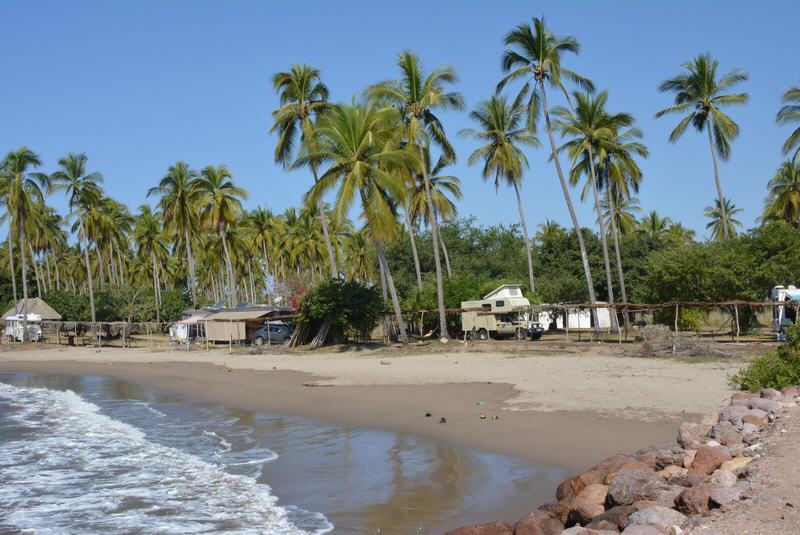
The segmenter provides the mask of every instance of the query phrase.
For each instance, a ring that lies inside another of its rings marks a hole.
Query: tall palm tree
[[[607,199],[603,201],[603,216],[609,227],[615,226],[622,235],[627,235],[636,231],[638,222],[636,214],[642,211],[637,197],[633,196],[625,197],[614,190],[613,195],[615,199],[610,205]]]
[[[32,217],[39,203],[44,203],[42,188],[47,186],[49,179],[45,174],[31,171],[41,165],[39,157],[32,151],[25,146],[19,149],[8,153],[2,164],[4,178],[4,190],[7,210],[11,215],[11,223],[18,233],[18,247],[21,266],[23,301],[22,311],[23,319],[23,341],[28,341],[29,337],[27,319],[27,302],[28,298],[27,277],[26,244],[27,218]]]
[[[638,230],[648,236],[654,238],[662,237],[668,230],[673,221],[668,217],[661,217],[654,209],[644,217],[640,221]]]
[[[741,105],[748,101],[748,93],[724,93],[731,88],[749,78],[745,70],[738,69],[734,70],[717,79],[718,61],[707,54],[701,54],[692,61],[682,65],[689,73],[683,73],[663,82],[659,87],[659,91],[674,93],[674,105],[658,112],[656,117],[672,114],[681,114],[682,118],[670,135],[670,141],[675,142],[680,138],[690,124],[699,132],[706,130],[713,163],[715,181],[718,199],[722,212],[723,235],[726,240],[733,236],[724,213],[727,204],[724,197],[719,173],[717,156],[727,161],[731,151],[730,142],[739,135],[739,127],[721,108],[730,105]]]
[[[429,145],[423,153],[425,159],[423,164],[428,171],[428,179],[433,207],[433,217],[442,222],[451,221],[457,216],[457,209],[453,200],[462,198],[459,179],[455,176],[443,174],[444,169],[450,164],[449,160],[442,154],[434,166],[432,163]],[[420,173],[414,173],[415,183],[406,196],[407,205],[405,211],[409,216],[412,228],[420,224],[432,226],[432,218],[427,199],[424,176]],[[452,276],[452,271],[446,246],[441,232],[439,232],[439,240],[445,260],[448,276]]]
[[[714,206],[705,207],[704,214],[709,221],[706,225],[706,228],[711,230],[713,239],[717,241],[728,239],[737,238],[737,227],[742,227],[742,223],[733,216],[743,210],[737,207],[727,198],[723,209],[717,198]],[[725,230],[727,228],[727,235]]]
[[[149,205],[141,205],[136,218],[136,224],[134,230],[134,239],[136,243],[138,256],[142,259],[149,259],[152,265],[152,281],[154,292],[156,315],[156,321],[160,324],[160,310],[162,305],[161,298],[160,266],[167,255],[167,249],[161,225],[162,214],[154,213]]]
[[[537,225],[538,230],[535,237],[536,241],[541,244],[546,241],[558,238],[564,236],[566,233],[563,227],[558,223],[549,219],[545,219],[545,222]]]
[[[557,152],[547,98],[546,85],[567,95],[563,80],[566,78],[584,89],[593,90],[593,84],[589,80],[562,66],[562,54],[567,53],[579,54],[580,48],[577,39],[571,36],[557,37],[545,24],[544,18],[533,17],[531,25],[523,23],[509,32],[504,39],[505,45],[509,47],[503,54],[502,61],[503,71],[509,73],[498,83],[497,92],[501,91],[510,81],[525,80],[515,99],[515,103],[525,103],[529,129],[533,132],[541,109],[544,113],[545,123],[551,147],[551,156],[555,166],[565,200],[578,241],[585,275],[588,295],[591,303],[596,302],[593,282],[585,243]],[[594,325],[598,326],[596,309],[592,309]]]
[[[605,108],[609,94],[605,90],[594,96],[586,92],[576,92],[573,95],[574,108],[560,107],[554,108],[553,113],[557,118],[556,125],[567,140],[558,150],[566,150],[573,164],[570,174],[570,181],[573,186],[579,182],[581,175],[587,175],[587,183],[582,195],[584,199],[587,189],[592,190],[596,219],[598,223],[605,270],[608,299],[610,303],[615,303],[606,227],[602,214],[600,195],[599,191],[598,162],[603,162],[609,153],[616,149],[616,132],[633,124],[633,118],[627,113],[610,114]]]
[[[796,227],[800,225],[800,160],[796,159],[782,162],[774,177],[768,182],[769,193],[766,200],[762,219],[766,221],[777,220],[782,220]]]
[[[234,185],[231,171],[224,165],[205,167],[196,182],[196,187],[201,218],[216,235],[220,238],[224,254],[225,270],[227,277],[227,294],[229,307],[235,306],[237,289],[233,268],[231,253],[227,241],[227,231],[229,226],[235,222],[242,209],[241,200],[247,198],[247,192],[243,189]]]
[[[470,113],[470,118],[478,124],[478,129],[463,129],[460,134],[480,140],[485,143],[470,155],[468,162],[472,164],[483,160],[482,176],[484,180],[493,179],[497,190],[501,181],[514,189],[523,233],[528,265],[530,287],[532,292],[536,290],[532,259],[530,238],[521,198],[520,191],[524,171],[528,166],[528,161],[522,150],[522,146],[535,146],[539,144],[538,140],[524,124],[524,112],[520,107],[509,105],[505,97],[495,95],[480,102],[475,110]]]
[[[182,241],[186,254],[193,308],[197,308],[197,287],[194,260],[192,249],[192,237],[197,229],[196,205],[197,199],[197,191],[194,184],[199,175],[185,161],[178,161],[168,169],[167,173],[161,180],[158,186],[150,189],[148,195],[161,195],[158,204],[164,219],[164,226],[172,229],[178,238],[178,242]]]
[[[457,82],[456,72],[448,65],[439,66],[426,75],[422,67],[418,56],[410,51],[403,51],[398,56],[397,63],[401,77],[397,79],[383,81],[367,88],[366,93],[370,99],[380,104],[392,107],[398,112],[395,116],[403,130],[402,142],[407,144],[418,153],[420,163],[424,162],[424,150],[429,143],[437,146],[450,161],[455,162],[456,154],[446,135],[443,125],[436,114],[440,111],[453,110],[460,110],[464,108],[464,98],[459,92],[448,92],[446,87]],[[442,338],[448,336],[444,304],[443,280],[439,248],[439,230],[435,217],[431,225],[440,329]],[[427,206],[433,206],[428,170],[423,165],[421,169],[426,189]]]
[[[687,245],[693,242],[696,234],[694,230],[685,227],[680,223],[672,223],[663,235],[666,238],[676,245]]]
[[[294,162],[299,151],[295,150],[298,134],[300,143],[305,146],[305,153],[315,153],[315,122],[330,109],[328,88],[321,80],[320,71],[307,65],[293,65],[289,71],[279,72],[273,76],[273,88],[279,95],[281,107],[273,112],[274,124],[269,132],[278,132],[279,136],[274,155],[275,161],[287,167]],[[339,272],[333,247],[330,239],[327,220],[324,211],[320,210],[318,214],[322,227],[330,265],[331,277],[336,278]],[[308,159],[306,164],[310,167],[315,183],[319,180],[318,173],[320,162]]]
[[[393,114],[378,110],[372,105],[354,104],[339,105],[320,122],[319,154],[308,155],[331,163],[318,182],[307,194],[307,201],[311,203],[318,202],[326,192],[338,187],[333,214],[335,219],[343,220],[357,197],[361,202],[362,216],[369,227],[374,243],[379,264],[384,271],[403,345],[408,346],[408,338],[393,278],[385,255],[384,244],[396,237],[398,230],[395,214],[395,204],[405,196],[403,174],[384,172],[383,165],[390,161],[393,165],[405,164],[408,168],[417,168],[421,165],[410,148],[397,148],[396,130],[393,123]]]
[[[779,111],[776,118],[777,124],[796,123],[800,123],[800,87],[791,87],[782,95],[783,106]],[[783,146],[783,150],[784,154],[789,154],[792,150],[796,150],[793,157],[794,161],[800,161],[800,125],[789,136]]]
[[[65,157],[58,160],[58,164],[60,169],[51,175],[50,191],[63,191],[68,199],[68,204],[71,211],[71,216],[75,218],[78,226],[78,238],[84,253],[84,259],[90,304],[91,319],[92,323],[96,322],[93,279],[89,256],[88,238],[85,226],[85,215],[89,208],[99,200],[102,192],[100,184],[104,181],[102,175],[97,172],[88,173],[86,169],[88,158],[84,153],[77,154],[72,153]]]
[[[277,280],[277,267],[274,262],[274,258],[276,249],[283,231],[283,220],[264,207],[258,207],[250,214],[251,224],[254,234],[254,243],[260,250],[263,259],[264,279],[264,283],[266,287],[271,272],[273,275],[273,280]]]

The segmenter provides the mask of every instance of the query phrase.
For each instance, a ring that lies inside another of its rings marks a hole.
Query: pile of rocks
[[[682,423],[679,427],[676,444],[658,446],[629,455],[617,455],[604,460],[580,474],[570,477],[556,488],[556,501],[544,505],[526,515],[515,524],[493,523],[468,526],[451,531],[445,535],[608,535],[622,533],[628,535],[676,535],[699,522],[714,510],[724,511],[741,500],[748,499],[748,464],[762,455],[762,442],[784,410],[797,405],[800,394],[800,387],[792,387],[779,391],[767,388],[757,394],[737,393],[732,396],[730,404],[721,410],[715,424]]]

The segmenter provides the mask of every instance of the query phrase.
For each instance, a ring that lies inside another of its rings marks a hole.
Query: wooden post
[[[565,306],[563,309],[564,313],[564,324],[566,332],[566,339],[568,343],[570,339],[569,336],[569,315],[568,310]]]
[[[206,344],[206,350],[209,351],[209,340],[207,332],[207,321],[204,317],[203,323],[204,329],[204,333]]]
[[[123,348],[127,348],[126,338],[127,322],[122,322],[122,332],[123,344]]]
[[[232,353],[232,320],[229,320],[229,353]]]
[[[271,338],[270,325],[270,321],[268,317],[267,319],[266,325],[267,327],[267,334],[268,348],[271,344]]]
[[[738,305],[734,305],[735,318],[736,324],[736,343],[739,343],[740,329],[740,325],[738,309]]]
[[[679,314],[679,306],[677,303],[675,306],[675,311],[674,328],[675,332],[672,353],[675,354],[676,352],[677,337],[679,330],[678,324]]]

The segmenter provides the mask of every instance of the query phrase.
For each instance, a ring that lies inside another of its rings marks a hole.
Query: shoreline
[[[570,470],[578,469],[595,459],[622,451],[632,451],[648,445],[673,439],[677,419],[668,418],[657,422],[645,422],[588,412],[561,411],[505,410],[507,401],[519,393],[510,384],[482,383],[450,383],[434,385],[329,386],[306,386],[325,379],[308,373],[284,370],[266,371],[229,368],[208,363],[162,362],[148,364],[125,362],[104,363],[63,360],[15,360],[0,362],[0,372],[28,372],[67,375],[97,375],[121,379],[168,392],[180,393],[193,400],[219,402],[231,407],[299,417],[351,427],[378,429],[527,459]],[[448,423],[438,423],[444,416]],[[488,417],[480,420],[481,412]]]

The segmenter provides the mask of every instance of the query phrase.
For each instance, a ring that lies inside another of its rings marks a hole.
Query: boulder
[[[686,475],[673,478],[670,482],[676,485],[679,485],[685,488],[692,487],[702,483],[706,482],[708,478],[705,474],[700,473],[688,472]]]
[[[760,390],[760,398],[768,399],[779,402],[783,400],[783,396],[781,392],[775,389],[769,388],[765,388]]]
[[[572,501],[574,500],[574,496],[555,502],[552,502],[541,506],[537,509],[546,513],[553,518],[559,521],[562,525],[566,524]]]
[[[749,400],[747,407],[751,409],[758,409],[764,411],[768,413],[772,413],[780,408],[780,404],[776,401],[768,399],[762,398],[753,398]]]
[[[782,395],[783,395],[785,400],[789,401],[794,398],[800,395],[800,387],[796,386],[790,386],[792,387],[787,387],[781,390]]]
[[[698,515],[708,516],[710,508],[714,508],[711,502],[711,496],[714,491],[724,487],[708,483],[704,483],[687,489],[680,495],[676,501],[678,510],[688,515]]]
[[[567,479],[557,487],[556,498],[559,500],[569,496],[577,496],[586,487],[593,484],[601,484],[604,482],[605,472],[601,470],[591,469],[587,471]]]
[[[754,400],[758,400],[760,398],[752,398],[748,400],[747,405],[732,405],[724,408],[720,411],[718,419],[719,422],[727,421],[736,426],[740,426],[742,421],[742,417],[751,409],[750,405]]]
[[[628,516],[639,509],[633,505],[625,505],[623,506],[616,506],[609,509],[603,513],[595,517],[588,525],[589,528],[604,529],[609,524],[613,525],[617,528],[621,528]]]
[[[605,532],[607,531],[616,534],[619,532],[617,525],[609,521],[605,520],[598,520],[600,521],[590,523],[586,528],[601,532]]]
[[[708,431],[708,427],[697,423],[684,422],[680,424],[678,431],[677,441],[680,446],[685,449],[697,449],[703,442],[703,438]]]
[[[757,397],[757,395],[752,393],[744,392],[735,392],[731,397],[730,402],[730,406],[738,406],[736,405],[746,406],[753,397]]]
[[[738,427],[733,424],[729,421],[723,421],[718,423],[712,428],[711,435],[714,438],[722,445],[731,446],[742,442],[742,436],[739,432]]]
[[[766,424],[767,422],[765,418],[757,416],[753,414],[745,414],[742,418],[743,425],[748,424],[754,425],[760,427]]]
[[[663,535],[664,532],[654,526],[646,525],[634,524],[627,527],[622,533],[625,535]]]
[[[721,469],[726,471],[735,472],[750,463],[754,459],[751,457],[736,457],[722,463],[720,467]]]
[[[689,449],[684,452],[683,462],[682,466],[688,469],[693,461],[697,451],[696,449]]]
[[[605,510],[604,506],[608,492],[608,487],[600,484],[591,484],[585,488],[573,499],[568,516],[567,527],[578,524],[585,525],[592,521],[595,516],[602,514]]]
[[[655,457],[654,457],[652,466],[647,462],[641,460],[635,459],[624,462],[620,466],[613,470],[608,472],[603,481],[604,485],[610,485],[619,472],[619,471],[624,469],[635,470],[652,470],[655,465]]]
[[[688,520],[686,516],[675,510],[670,508],[658,506],[654,506],[641,509],[629,515],[625,522],[625,528],[632,525],[653,525],[666,528],[672,525],[681,525]]]
[[[645,500],[668,503],[675,491],[674,486],[663,481],[655,472],[648,470],[641,470],[621,469],[609,486],[607,504],[611,507],[619,505],[628,505],[638,501]]]
[[[710,504],[712,508],[721,507],[740,500],[741,498],[741,491],[733,486],[727,487],[718,486],[718,487],[714,489],[710,496]]]
[[[664,468],[658,472],[658,475],[668,481],[673,478],[683,476],[688,473],[688,469],[681,466],[676,465],[672,465]]]
[[[534,510],[523,517],[514,525],[514,535],[560,535],[564,529],[563,524],[557,520],[551,517],[543,511],[538,510]]]
[[[758,426],[751,423],[748,423],[744,422],[742,426],[742,435],[749,435],[757,432],[759,428]]]
[[[689,472],[702,473],[708,475],[718,468],[724,462],[730,460],[730,456],[718,448],[714,448],[707,446],[701,446],[698,450],[692,463],[689,468]]]
[[[492,522],[494,523],[479,524],[462,527],[447,532],[443,535],[514,535],[514,530],[510,525],[500,522]]]
[[[710,478],[710,482],[719,486],[728,488],[733,487],[736,483],[738,478],[733,472],[726,470],[718,469],[713,472]]]

